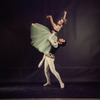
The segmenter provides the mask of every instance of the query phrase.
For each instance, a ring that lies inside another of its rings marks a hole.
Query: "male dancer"
[[[56,70],[55,67],[54,63],[55,57],[54,55],[55,51],[59,46],[62,46],[66,44],[66,41],[63,39],[59,39],[59,41],[57,36],[58,35],[56,35],[63,26],[63,25],[66,21],[66,18],[65,20],[67,12],[65,11],[64,10],[64,15],[63,19],[59,20],[56,25],[53,21],[53,19],[51,15],[47,16],[47,18],[49,18],[53,27],[52,33],[49,37],[48,40],[51,44],[53,48],[50,52],[51,53],[45,54],[44,55],[38,66],[39,69],[41,67],[44,60],[45,60],[44,65],[44,70],[47,82],[42,86],[46,86],[51,85],[50,77],[49,70],[50,68],[51,71],[55,76],[59,82],[60,83],[60,87],[63,88],[64,88],[64,83],[63,83],[59,74]],[[54,49],[55,47],[56,49]]]

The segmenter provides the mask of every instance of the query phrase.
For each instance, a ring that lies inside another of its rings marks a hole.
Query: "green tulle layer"
[[[33,23],[31,26],[31,38],[32,42],[31,40],[32,47],[33,46],[41,52],[45,54],[48,54],[49,53],[51,49],[51,45],[49,41],[48,42],[48,38],[51,34],[50,30],[45,26],[38,23]]]

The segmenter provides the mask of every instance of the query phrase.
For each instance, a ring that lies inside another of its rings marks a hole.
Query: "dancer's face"
[[[66,42],[64,39],[59,39],[59,44],[62,44]]]
[[[63,19],[59,20],[57,23],[58,25],[62,25],[63,23]]]

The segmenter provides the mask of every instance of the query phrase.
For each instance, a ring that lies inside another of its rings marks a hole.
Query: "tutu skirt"
[[[31,26],[31,38],[32,42],[31,40],[32,47],[33,46],[37,49],[39,49],[37,50],[45,54],[46,54],[50,53],[52,45],[51,47],[51,45],[49,41],[48,42],[48,38],[51,34],[50,30],[45,26],[38,23],[33,23]]]

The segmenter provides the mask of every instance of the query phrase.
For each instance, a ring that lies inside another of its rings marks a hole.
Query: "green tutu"
[[[52,45],[51,47],[51,45],[49,41],[48,42],[48,38],[51,34],[50,30],[45,26],[38,23],[33,23],[31,26],[31,38],[32,42],[31,40],[32,47],[33,46],[41,52],[45,54],[46,54],[50,53]]]

